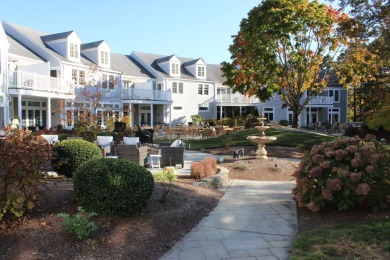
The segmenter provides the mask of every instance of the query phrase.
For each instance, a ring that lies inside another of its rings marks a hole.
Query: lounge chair
[[[114,153],[114,145],[113,136],[97,136],[97,141],[96,139],[95,144],[99,146],[102,152],[103,157],[107,156],[108,155],[114,155],[111,153]]]
[[[184,152],[185,148],[184,143],[183,143],[179,140],[175,140],[173,143],[168,146],[168,144],[166,143],[161,144],[159,148],[159,152],[161,156],[160,160],[161,166],[161,167],[168,166],[175,166],[180,163],[183,168],[184,166]]]
[[[148,151],[148,147],[144,146],[140,147],[138,143],[133,145],[129,144],[118,144],[116,148],[116,155],[123,159],[128,160],[142,166],[144,166],[146,163]]]

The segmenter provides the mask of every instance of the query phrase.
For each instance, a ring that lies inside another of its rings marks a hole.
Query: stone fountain
[[[265,148],[265,144],[270,142],[276,140],[277,138],[273,136],[265,136],[265,131],[268,127],[269,126],[265,126],[264,122],[267,118],[264,117],[263,114],[259,114],[261,115],[257,119],[259,123],[259,126],[256,126],[260,133],[257,135],[252,135],[247,137],[247,139],[254,142],[258,144],[258,149],[256,153],[256,158],[259,159],[268,159],[267,154],[267,152]]]

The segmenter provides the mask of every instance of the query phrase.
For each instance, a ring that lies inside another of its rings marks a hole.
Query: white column
[[[223,109],[222,104],[220,107],[220,121],[222,119]]]
[[[51,127],[51,100],[49,96],[47,99],[47,106],[46,121],[46,129],[50,129]]]
[[[169,121],[169,125],[171,125],[172,119],[172,105],[170,105],[169,108],[169,115],[168,113]]]
[[[153,108],[154,108],[153,104],[150,104],[151,114],[151,125],[150,125],[153,129],[154,125],[153,121],[154,117],[154,113]]]
[[[132,105],[129,101],[129,112],[128,116],[130,117],[130,126],[133,127],[134,127],[135,123],[134,125],[134,118],[132,110]]]
[[[243,115],[242,114],[242,106],[239,106],[239,116]]]
[[[22,97],[19,93],[18,98],[18,109],[19,125],[19,129],[22,129]],[[27,111],[25,112],[27,113]],[[27,116],[27,114],[25,115]]]
[[[163,111],[162,116],[163,124],[167,123],[166,122],[166,115],[165,117],[166,113],[166,106],[164,103],[163,107]]]

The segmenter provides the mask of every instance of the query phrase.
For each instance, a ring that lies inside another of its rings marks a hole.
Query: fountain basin
[[[248,136],[247,139],[254,142],[258,144],[258,148],[256,152],[256,159],[268,159],[267,154],[267,152],[265,148],[265,144],[273,141],[277,139],[276,137],[272,136],[261,136],[251,135],[253,136]]]

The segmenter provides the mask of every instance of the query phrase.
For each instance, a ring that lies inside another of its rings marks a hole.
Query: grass
[[[334,136],[320,135],[316,133],[304,132],[300,132],[297,130],[286,130],[280,129],[270,128],[265,131],[267,136],[276,136],[278,139],[266,145],[274,146],[301,147],[305,149],[311,149],[313,145],[321,143],[325,141],[331,141],[339,138]],[[190,140],[185,140],[186,148],[189,148],[193,150],[228,147],[241,146],[251,146],[256,144],[246,139],[250,135],[254,135],[260,132],[256,129],[247,129],[242,131],[238,131],[228,135],[222,135],[215,138],[196,139]],[[160,142],[167,142],[167,140],[163,140],[165,141]],[[158,140],[155,141],[158,143]]]
[[[345,224],[325,226],[308,231],[299,233],[294,241],[292,255],[291,259],[385,259],[390,257],[390,220],[367,220],[363,222],[356,222]]]

